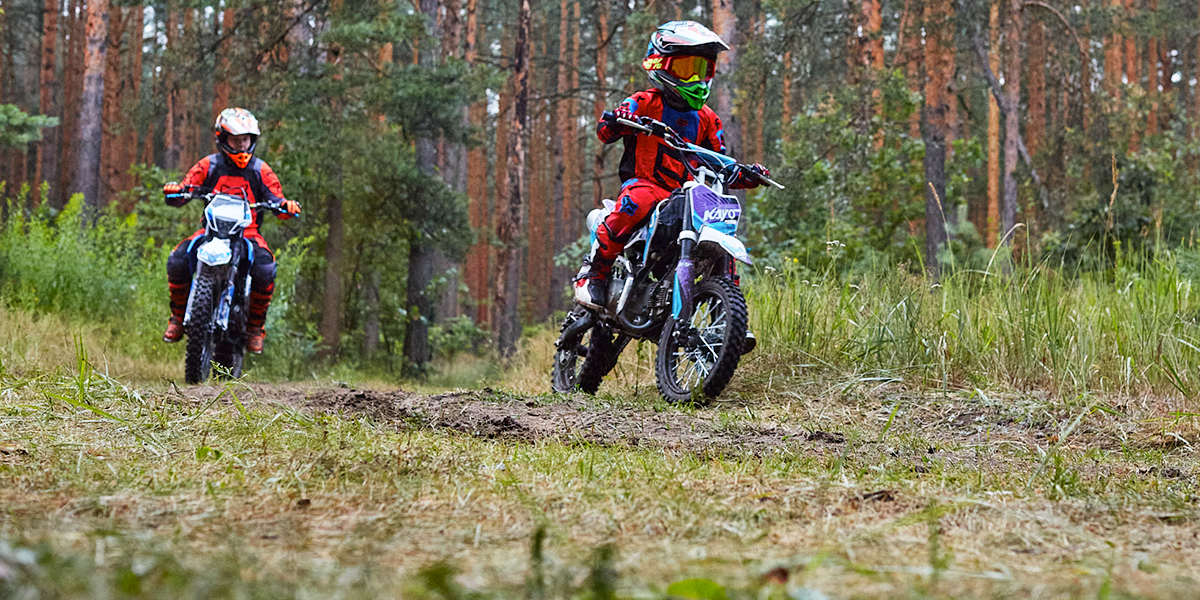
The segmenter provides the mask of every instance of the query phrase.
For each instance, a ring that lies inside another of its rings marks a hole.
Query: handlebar
[[[695,153],[698,148],[676,133],[671,127],[660,121],[649,117],[639,117],[639,121],[634,121],[622,118],[617,118],[612,111],[605,111],[602,115],[603,120],[617,123],[645,134],[662,138],[668,146],[678,151]],[[781,190],[786,189],[783,185],[766,176],[745,167],[744,172],[748,173],[758,180],[771,185]],[[720,153],[704,150],[716,154]]]
[[[235,194],[230,194],[199,186],[183,185],[180,192],[172,195],[188,199],[205,198],[211,201],[212,197],[217,195],[238,196]],[[248,202],[251,210],[266,210],[279,215],[289,215],[292,217],[298,217],[300,213],[292,213],[287,211],[282,208],[281,204],[277,204],[261,202]],[[244,200],[248,200],[243,196],[240,197]]]

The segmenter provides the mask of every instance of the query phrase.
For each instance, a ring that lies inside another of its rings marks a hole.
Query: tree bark
[[[216,48],[217,77],[214,82],[213,97],[211,111],[211,120],[215,122],[220,112],[229,107],[230,95],[230,80],[232,76],[230,55],[232,36],[235,26],[235,17],[233,8],[228,3],[222,11],[221,20],[222,37]]]
[[[324,256],[326,264],[324,279],[322,314],[319,331],[322,341],[321,357],[327,359],[336,358],[340,348],[343,298],[343,286],[342,277],[344,258],[345,228],[342,197],[339,189],[326,198],[327,207],[326,224],[328,228]],[[340,176],[335,178],[333,185],[335,189],[340,186]],[[331,168],[337,170],[337,165]]]
[[[407,366],[421,373],[431,357],[428,338],[429,328],[435,316],[433,299],[429,297],[429,286],[432,281],[437,253],[431,245],[431,240],[419,230],[420,223],[417,231],[410,237],[409,258],[406,291],[407,314],[404,347],[404,355]],[[441,161],[438,140],[422,136],[415,141],[417,166],[425,176],[431,178],[441,178],[438,167]],[[420,9],[425,17],[431,40],[442,39],[438,18],[439,0],[420,0]],[[431,68],[437,63],[440,48],[429,45],[422,48],[418,55],[419,65]]]
[[[39,112],[43,115],[55,117],[59,115],[57,102],[58,80],[56,69],[56,50],[58,30],[59,5],[57,0],[44,0],[43,21],[39,84]],[[54,180],[57,168],[57,147],[59,127],[43,128],[43,137],[37,148],[35,171],[35,202],[39,204],[45,200],[41,191],[42,183]]]
[[[129,11],[129,23],[126,28],[129,33],[130,54],[128,58],[129,66],[125,75],[123,89],[127,90],[126,101],[133,106],[139,106],[141,102],[140,93],[141,93],[144,16],[144,7],[134,5]],[[133,111],[122,110],[123,135],[121,143],[122,166],[125,174],[122,185],[123,189],[131,189],[137,182],[129,170],[138,160],[138,130]],[[132,204],[125,208],[132,209]]]
[[[371,360],[376,355],[381,337],[380,300],[381,272],[378,267],[373,267],[366,273],[363,292],[364,312],[363,328],[364,332],[362,352],[365,360]]]
[[[1148,40],[1147,51],[1148,62],[1147,69],[1147,92],[1150,102],[1147,118],[1147,134],[1152,136],[1158,134],[1159,120],[1158,110],[1159,106],[1159,70],[1158,66],[1159,54],[1159,37],[1153,34]],[[1157,13],[1157,0],[1150,0],[1149,8],[1152,14]],[[1170,75],[1168,72],[1166,77],[1169,82]]]
[[[559,56],[563,58],[558,65],[556,87],[558,94],[553,130],[556,138],[555,145],[553,196],[557,201],[552,258],[573,241],[574,224],[578,219],[575,208],[575,170],[573,151],[576,144],[575,107],[574,91],[570,75],[577,70],[578,58],[577,48],[572,49],[571,4],[568,0],[560,0],[559,47]],[[573,272],[570,266],[556,266],[551,264],[552,271],[549,302],[552,310],[564,307],[563,295]],[[577,12],[578,0],[573,3]]]
[[[1004,90],[1008,109],[1005,115],[1003,202],[1001,209],[1001,228],[1003,244],[1011,247],[1014,227],[1016,223],[1017,194],[1016,169],[1018,157],[1018,142],[1020,138],[1018,107],[1020,96],[1021,0],[1010,0],[1005,20],[1006,24],[1002,48],[1005,74]]]
[[[1045,28],[1043,21],[1036,17],[1031,19],[1028,28],[1027,58],[1028,106],[1028,117],[1025,136],[1028,152],[1035,158],[1044,145],[1046,126],[1046,79],[1045,75],[1046,57]]]
[[[518,311],[520,295],[521,251],[521,233],[523,229],[523,202],[525,195],[525,130],[527,118],[528,92],[529,35],[531,15],[530,0],[521,0],[514,51],[513,90],[513,117],[508,134],[506,193],[499,212],[498,239],[500,246],[498,261],[498,290],[496,301],[499,322],[498,351],[506,359],[515,353],[521,330]]]
[[[180,137],[182,124],[181,111],[181,99],[179,87],[173,70],[164,66],[162,79],[166,100],[166,112],[164,128],[164,166],[169,169],[175,169],[179,168],[182,150]],[[168,7],[168,15],[166,21],[166,49],[169,54],[178,50],[179,26],[178,13]]]
[[[70,0],[68,19],[64,26],[70,38],[64,53],[64,83],[63,118],[60,134],[59,181],[59,206],[64,205],[69,198],[69,191],[72,187],[75,177],[77,142],[79,131],[79,117],[84,75],[86,9],[83,0]]]
[[[736,91],[736,82],[733,76],[737,71],[738,61],[737,46],[739,42],[737,17],[733,0],[712,0],[712,29],[731,49],[720,54],[717,61],[713,108],[723,121],[725,143],[730,154],[737,157],[742,151],[741,118],[735,105]]]
[[[596,9],[598,13],[596,23],[596,48],[595,55],[596,87],[593,103],[593,117],[598,123],[607,107],[607,92],[608,86],[607,77],[608,45],[611,39],[608,29],[608,3],[604,0],[597,0]],[[606,149],[606,145],[598,143],[593,166],[593,207],[597,208],[601,206],[604,193],[602,179],[604,175],[604,164]]]
[[[1000,112],[996,99],[992,94],[988,94],[988,133],[987,146],[988,156],[987,195],[988,199],[986,237],[987,248],[995,248],[999,240],[1000,202],[1000,174],[1001,170],[1000,153]],[[999,39],[1001,27],[999,17],[1001,0],[989,0],[989,20],[990,42],[988,54],[989,63],[993,73],[998,73],[1000,69]]]
[[[322,339],[322,348],[317,356],[326,360],[336,358],[340,349],[340,344],[344,295],[342,278],[344,258],[345,230],[341,184],[342,173],[338,162],[334,161],[330,166],[330,191],[325,197],[327,209],[326,222],[328,229],[325,247],[325,266],[322,311],[322,316],[318,331]],[[331,43],[326,50],[326,61],[333,66],[332,78],[341,79],[340,64],[341,47]],[[343,4],[342,0],[331,0],[330,11],[332,17],[337,19]],[[336,114],[340,109],[340,101],[331,98],[331,112]]]
[[[475,323],[481,327],[490,324],[488,305],[490,296],[488,272],[489,230],[487,176],[488,169],[487,158],[484,148],[473,148],[468,151],[468,181],[467,186],[469,223],[475,236],[475,242],[468,252],[466,270],[467,284],[475,305]],[[467,0],[467,43],[464,57],[468,65],[476,65],[479,28],[477,12],[477,0]],[[486,101],[479,101],[469,108],[468,117],[472,126],[484,129],[487,116]]]
[[[106,39],[109,15],[108,0],[89,0],[87,9],[86,34],[86,52],[84,64],[84,84],[80,112],[80,123],[76,175],[73,190],[84,195],[85,201],[94,212],[103,206],[100,185],[100,176],[105,62],[107,47]]]
[[[121,117],[122,110],[123,84],[121,69],[121,47],[126,22],[121,8],[116,8],[113,22],[108,29],[106,56],[104,71],[104,85],[102,111],[102,147],[105,151],[101,155],[100,173],[102,196],[110,200],[121,190],[124,171],[122,167],[122,155],[118,146],[118,141],[123,125]]]
[[[921,69],[924,63],[922,41],[924,0],[912,0],[907,11],[908,21],[903,27],[904,39],[901,47],[904,54],[906,78],[910,92],[914,95],[921,95],[923,90]],[[914,110],[909,119],[909,136],[915,139],[922,136],[921,127],[921,118],[922,110]]]
[[[954,53],[954,8],[951,0],[928,0],[925,5],[926,59],[926,83],[923,121],[925,188],[926,264],[930,277],[939,278],[942,272],[939,254],[949,241],[949,230],[947,224],[954,216],[946,200],[945,189],[945,162],[950,129],[950,105],[953,100],[950,89],[955,64]]]
[[[1122,37],[1119,33],[1115,33],[1118,21],[1114,15],[1121,10],[1122,0],[1109,0],[1108,4],[1110,11],[1114,16],[1109,26],[1114,32],[1107,39],[1104,44],[1104,87],[1110,98],[1117,101],[1121,100],[1121,74],[1123,65],[1122,54],[1124,43]]]

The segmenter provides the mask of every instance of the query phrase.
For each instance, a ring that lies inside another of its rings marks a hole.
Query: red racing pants
[[[602,273],[607,274],[616,257],[623,251],[625,245],[636,230],[645,223],[656,206],[670,196],[671,192],[647,180],[634,178],[626,182],[618,196],[614,210],[608,214],[597,229],[598,248],[594,259],[595,267]]]

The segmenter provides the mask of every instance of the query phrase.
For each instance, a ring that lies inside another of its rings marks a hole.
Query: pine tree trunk
[[[142,55],[144,12],[143,6],[132,6],[129,12],[129,21],[126,27],[129,37],[130,50],[128,60],[128,69],[125,73],[123,88],[127,92],[124,101],[131,106],[141,106]],[[123,174],[122,189],[132,189],[137,183],[130,169],[137,161],[138,139],[137,124],[132,110],[122,110],[123,133],[120,152]],[[128,210],[133,206],[126,206]]]
[[[1121,100],[1121,75],[1123,66],[1122,53],[1124,43],[1121,35],[1113,32],[1104,43],[1104,86],[1107,93],[1110,98],[1117,101]],[[1122,0],[1109,0],[1109,10],[1114,15],[1121,11]],[[1115,15],[1110,25],[1115,30],[1117,26],[1117,21]]]
[[[181,161],[182,149],[180,136],[182,124],[182,111],[180,90],[173,69],[163,66],[163,85],[166,96],[166,112],[164,128],[164,147],[165,151],[164,166],[169,169],[178,169]],[[166,49],[168,53],[176,52],[179,41],[179,27],[178,12],[169,9],[166,24]]]
[[[179,103],[176,107],[180,120],[180,128],[177,134],[179,138],[180,150],[179,162],[177,168],[182,173],[186,173],[198,159],[195,114],[197,94],[195,85],[187,85],[179,89]],[[195,21],[195,10],[187,7],[184,11],[184,19],[181,40],[183,44],[183,51],[186,52],[195,47],[197,35]]]
[[[124,173],[121,167],[121,154],[118,150],[118,137],[121,133],[121,102],[123,94],[123,82],[121,76],[121,46],[126,22],[121,7],[113,10],[115,18],[108,31],[106,57],[104,71],[104,86],[102,112],[102,146],[105,150],[101,156],[100,174],[102,195],[111,200],[122,188],[122,178]]]
[[[381,272],[379,268],[373,267],[366,273],[363,293],[364,313],[363,329],[364,333],[362,350],[364,359],[371,360],[376,355],[381,337],[380,300]]]
[[[525,132],[528,102],[529,38],[531,15],[530,0],[521,0],[514,51],[513,92],[513,118],[508,132],[507,173],[507,189],[500,208],[497,232],[500,245],[497,274],[499,288],[496,299],[499,330],[497,345],[499,353],[507,359],[515,353],[521,330],[519,315],[521,256],[520,239],[523,228],[523,202],[525,195]]]
[[[1021,96],[1020,92],[1021,0],[1011,0],[1004,16],[1005,23],[1004,42],[1002,46],[1005,79],[1004,88],[1006,103],[1010,108],[1005,115],[1003,202],[1001,209],[1001,233],[1004,237],[1004,245],[1011,246],[1013,236],[1011,232],[1016,223],[1017,194],[1016,169],[1018,157],[1018,141],[1020,137],[1018,108]]]
[[[986,237],[987,248],[995,248],[999,238],[998,232],[1000,217],[1000,174],[1001,170],[1000,153],[1000,111],[994,95],[988,93],[988,131],[987,148],[988,156],[987,195],[988,199]],[[999,43],[1001,26],[999,17],[1002,0],[989,0],[989,28],[990,32],[989,63],[993,73],[1000,73],[1000,50]]]
[[[491,295],[489,289],[488,266],[489,233],[487,175],[488,169],[486,151],[479,147],[468,150],[468,180],[467,187],[469,223],[476,237],[467,255],[466,275],[468,287],[475,305],[475,323],[482,327],[490,323],[488,306]],[[477,0],[467,0],[467,37],[465,60],[468,65],[475,65],[477,58],[477,47],[479,28],[477,12]],[[469,108],[469,120],[473,127],[484,128],[487,115],[485,101],[479,101]]]
[[[58,80],[56,69],[56,49],[58,32],[59,0],[45,0],[43,12],[43,28],[40,61],[39,86],[39,112],[43,115],[55,117],[59,115],[57,102]],[[43,129],[43,137],[37,148],[37,155],[35,169],[35,202],[39,204],[45,200],[41,191],[42,183],[54,180],[57,168],[59,126]]]
[[[1159,54],[1159,39],[1157,35],[1149,37],[1147,48],[1148,63],[1147,68],[1147,91],[1150,101],[1149,112],[1147,116],[1147,135],[1152,136],[1158,134],[1159,120],[1158,110],[1159,106],[1159,70],[1158,66]],[[1157,12],[1157,0],[1150,0],[1150,10],[1152,14]],[[1170,75],[1168,72],[1165,76],[1169,82]]]
[[[607,76],[608,46],[610,39],[610,33],[608,29],[608,3],[604,0],[597,0],[596,8],[598,12],[596,24],[597,28],[596,40],[597,45],[595,54],[596,88],[593,104],[593,117],[598,123],[607,107],[607,95],[608,87]],[[593,206],[597,208],[601,206],[604,193],[602,179],[604,175],[604,165],[606,150],[606,145],[598,143],[593,166]]]
[[[568,0],[560,0],[559,55],[563,59],[558,64],[556,86],[558,97],[556,102],[554,123],[552,127],[555,137],[553,198],[557,200],[558,211],[551,211],[556,214],[552,257],[560,252],[573,241],[573,224],[578,219],[575,209],[575,180],[573,152],[576,141],[574,88],[572,88],[571,73],[577,70],[578,53],[570,47],[573,41],[570,14],[571,5]],[[563,295],[573,272],[569,266],[556,266],[551,264],[552,272],[549,298],[551,310],[560,309],[564,306]],[[578,0],[573,4],[578,11]]]
[[[406,301],[407,311],[404,350],[406,365],[420,373],[431,358],[428,336],[430,326],[435,318],[434,301],[427,293],[432,280],[437,253],[430,245],[431,241],[418,231],[409,239],[409,259],[406,290]],[[441,159],[438,140],[422,136],[415,142],[417,166],[427,178],[438,178]],[[441,39],[437,17],[439,5],[439,0],[420,0],[420,10],[425,15],[431,41]],[[439,50],[431,46],[421,47],[418,59],[420,65],[431,69],[437,63]]]
[[[713,108],[722,120],[724,128],[724,139],[729,153],[734,156],[739,156],[742,152],[741,118],[735,105],[736,85],[733,75],[737,72],[738,60],[737,48],[739,43],[737,15],[734,6],[733,0],[712,0],[712,30],[732,49],[719,53],[716,70],[719,75],[715,79]]]
[[[330,166],[330,178],[329,189],[333,190],[325,198],[327,207],[326,222],[328,229],[325,247],[325,266],[322,311],[318,332],[322,339],[322,347],[318,356],[325,360],[336,358],[339,353],[344,299],[342,275],[344,268],[345,225],[341,184],[342,173],[338,162],[334,161]],[[326,50],[326,61],[333,66],[333,78],[341,79],[340,65],[341,47],[331,43]],[[334,19],[339,15],[343,4],[342,0],[330,0],[330,14]],[[336,113],[340,107],[340,101],[331,98],[332,112]]]
[[[70,197],[68,190],[72,188],[76,176],[75,171],[77,163],[76,156],[78,143],[80,105],[83,88],[86,12],[83,0],[70,0],[68,19],[64,26],[70,38],[64,53],[64,80],[63,119],[60,134],[60,150],[58,176],[59,184],[59,206],[64,205]]]
[[[342,273],[344,260],[345,228],[342,197],[339,190],[326,197],[327,210],[326,223],[328,230],[324,255],[326,265],[324,277],[322,316],[318,332],[322,339],[321,357],[327,359],[335,358],[338,354],[340,347],[343,299]],[[340,177],[339,172],[333,186],[336,191]],[[337,172],[338,168],[335,164],[331,169]]]
[[[1042,19],[1034,18],[1029,22],[1027,49],[1028,115],[1025,139],[1030,157],[1036,157],[1043,146],[1046,128],[1046,83],[1045,72],[1046,58],[1045,27]]]
[[[926,263],[929,274],[935,279],[941,276],[940,253],[949,241],[949,229],[946,224],[952,217],[951,209],[946,201],[945,188],[945,163],[949,133],[950,105],[952,101],[950,87],[955,65],[954,50],[954,9],[951,0],[928,0],[925,5],[926,55],[926,79],[923,124],[923,135],[926,150],[924,160],[925,188]]]
[[[235,25],[234,18],[234,11],[231,6],[227,5],[222,11],[221,20],[221,39],[216,48],[217,77],[215,79],[211,115],[211,121],[215,122],[220,112],[229,107],[230,95],[230,80],[232,76],[230,56],[232,37]]]
[[[103,107],[105,76],[106,41],[109,15],[108,0],[90,0],[88,4],[86,26],[86,52],[84,64],[84,86],[80,110],[79,147],[77,156],[76,179],[72,187],[75,192],[82,193],[88,206],[95,212],[103,206],[100,183],[100,172],[103,117]]]
[[[923,0],[912,0],[910,8],[907,12],[909,18],[907,26],[904,30],[904,39],[902,47],[905,58],[905,66],[906,78],[910,92],[914,95],[921,95],[923,91],[923,85],[921,69],[924,63],[923,58],[924,51],[922,46],[923,16],[924,7]],[[909,135],[913,138],[921,137],[921,116],[922,110],[914,110],[909,119]]]

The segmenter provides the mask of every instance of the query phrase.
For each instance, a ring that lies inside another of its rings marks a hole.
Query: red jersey
[[[243,195],[251,202],[279,203],[284,200],[281,184],[271,167],[257,157],[252,157],[246,168],[239,168],[221,153],[214,153],[203,158],[190,169],[182,181],[185,185],[200,187],[234,195]],[[256,236],[261,217],[261,211],[254,211],[254,222],[245,230],[248,236]]]
[[[667,190],[674,190],[692,177],[677,157],[677,153],[668,147],[661,138],[642,135],[632,135],[622,126],[602,120],[598,125],[597,134],[600,140],[607,144],[623,138],[625,147],[619,167],[619,174],[625,187],[634,179],[649,181]],[[726,153],[723,137],[723,127],[720,119],[712,109],[706,106],[697,111],[681,111],[673,109],[664,102],[662,90],[655,88],[637,92],[623,101],[621,105],[636,115],[650,117],[661,121],[690,142],[710,150]]]

